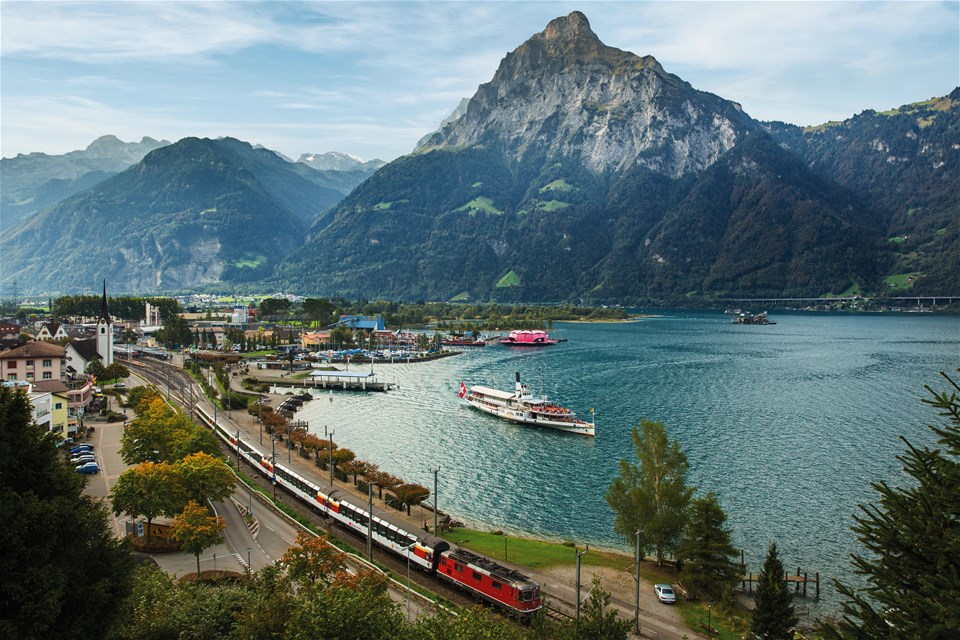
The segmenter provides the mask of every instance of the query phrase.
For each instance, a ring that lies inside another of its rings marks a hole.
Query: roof
[[[314,378],[349,378],[356,379],[373,377],[374,373],[371,371],[316,371],[311,373],[309,377]]]
[[[506,400],[515,397],[515,392],[508,392],[482,386],[472,386],[470,389],[471,393],[475,393]]]
[[[14,348],[0,353],[0,358],[4,359],[17,358],[40,357],[55,357],[62,358],[65,353],[65,348],[55,344],[39,341],[32,341],[20,347]]]
[[[75,340],[69,343],[69,344],[84,361],[88,362],[101,357],[97,350],[96,338],[87,338],[89,339]]]
[[[62,325],[58,322],[48,322],[44,323],[43,327],[46,327],[48,331],[51,335],[56,335]]]
[[[35,390],[40,391],[54,393],[64,393],[70,390],[68,388],[61,380],[47,380],[43,381],[36,381],[32,384]]]

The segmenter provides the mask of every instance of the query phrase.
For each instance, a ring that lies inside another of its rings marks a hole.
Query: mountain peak
[[[587,39],[599,42],[599,39],[592,30],[586,16],[577,10],[564,17],[560,17],[551,21],[541,35],[547,40],[556,40],[567,41],[577,39]]]

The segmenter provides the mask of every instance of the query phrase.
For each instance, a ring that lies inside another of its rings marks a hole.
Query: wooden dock
[[[274,377],[254,378],[256,382],[279,388],[300,389],[319,389],[323,390],[330,389],[353,391],[388,391],[398,386],[395,382],[379,381],[374,373],[367,371],[316,371],[306,378],[295,379],[289,376],[285,377]]]
[[[819,572],[814,573],[814,577],[810,577],[806,572],[801,573],[800,567],[797,567],[796,573],[792,575],[785,573],[783,579],[788,584],[788,588],[792,584],[794,588],[794,595],[808,597],[808,584],[812,585],[813,593],[813,597],[818,600],[820,596],[820,579]],[[743,575],[741,582],[741,588],[743,592],[752,593],[753,589],[753,583],[759,581],[759,574],[748,573]]]

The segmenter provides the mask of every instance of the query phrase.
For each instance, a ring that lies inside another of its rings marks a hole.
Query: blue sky
[[[99,135],[113,134],[124,140],[232,136],[277,150],[291,158],[334,150],[388,161],[408,152],[464,98],[491,79],[502,57],[557,17],[580,9],[604,43],[642,55],[653,55],[665,68],[698,88],[738,102],[755,118],[806,125],[847,118],[867,108],[881,110],[947,93],[960,83],[960,2],[495,2],[491,1],[431,2],[254,2],[22,2],[3,0],[0,6],[0,152],[4,158],[35,151],[57,154],[83,148]]]

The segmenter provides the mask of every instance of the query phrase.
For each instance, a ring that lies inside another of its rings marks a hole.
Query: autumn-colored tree
[[[411,506],[418,504],[430,495],[430,490],[423,486],[418,484],[409,483],[396,486],[393,490],[396,500],[400,504],[406,507],[408,516],[410,514]]]
[[[208,500],[221,500],[231,495],[236,484],[236,478],[231,470],[222,460],[199,451],[184,458],[176,464],[177,474],[188,499],[193,500],[201,504],[206,504]]]
[[[404,482],[401,479],[387,472],[378,470],[367,475],[368,480],[378,488],[378,498],[382,499],[384,490],[390,490]]]
[[[281,564],[286,567],[290,578],[304,584],[330,583],[334,576],[345,568],[343,553],[329,544],[325,535],[310,536],[302,532],[298,532],[295,545],[289,548],[281,560]]]
[[[144,462],[121,473],[110,494],[114,515],[119,515],[125,512],[133,516],[144,516],[147,520],[147,540],[150,541],[150,526],[154,518],[162,515],[173,516],[185,501],[182,485],[180,485],[176,467],[166,462],[155,463],[151,462]]]
[[[332,456],[334,468],[338,467],[339,465],[353,461],[356,457],[354,452],[352,450],[345,448],[335,448]]]
[[[346,473],[353,475],[353,484],[356,485],[358,476],[366,475],[375,465],[371,463],[361,460],[356,459],[340,464],[340,468]]]
[[[206,548],[223,541],[222,531],[227,527],[224,517],[211,515],[208,509],[194,501],[190,500],[182,512],[175,519],[172,524],[171,534],[173,538],[183,543],[183,550],[195,555],[197,564],[197,576],[200,576],[200,565],[199,556]]]
[[[121,440],[120,457],[128,464],[135,464],[146,461],[157,462],[175,462],[190,454],[203,451],[211,455],[219,455],[220,447],[215,437],[211,432],[194,424],[189,417],[170,408],[161,397],[157,396],[149,400],[145,399],[138,404],[138,415],[125,430]]]

